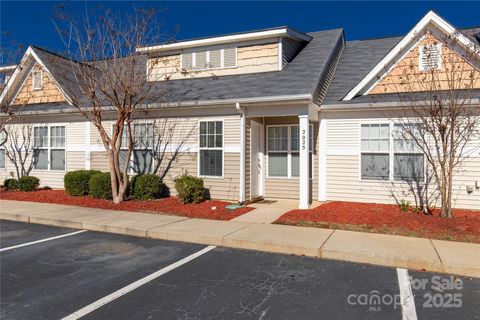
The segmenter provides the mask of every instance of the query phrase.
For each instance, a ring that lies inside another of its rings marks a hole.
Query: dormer
[[[215,77],[266,72],[281,71],[286,64],[291,61],[306,44],[310,41],[311,37],[287,27],[273,29],[184,41],[168,44],[137,48],[138,51],[146,54],[148,58],[147,69],[147,76],[150,81],[157,81],[209,77]]]

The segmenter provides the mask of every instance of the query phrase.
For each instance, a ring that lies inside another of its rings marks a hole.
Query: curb
[[[177,232],[157,231],[155,226],[145,229],[140,229],[112,226],[105,224],[93,223],[36,216],[36,214],[26,215],[0,212],[0,220],[6,220],[55,226],[89,230],[162,240],[186,242],[208,245],[215,245],[233,248],[303,256],[375,265],[410,269],[431,272],[447,273],[470,277],[480,278],[480,265],[469,266],[453,264],[446,264],[438,258],[438,264],[425,260],[409,259],[391,255],[376,255],[363,252],[345,251],[325,248],[326,244],[335,230],[332,230],[327,238],[318,246],[305,247],[296,245],[285,241],[277,242],[266,240],[250,240],[245,237],[239,237],[236,233],[240,233],[251,227],[255,228],[255,224],[248,224],[222,236],[212,236],[185,234]],[[287,228],[299,228],[289,226]],[[327,228],[322,230],[329,231]]]

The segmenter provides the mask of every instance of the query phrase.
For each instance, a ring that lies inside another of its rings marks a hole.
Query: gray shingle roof
[[[335,71],[335,75],[330,85],[324,100],[323,105],[334,104],[340,104],[395,101],[399,101],[398,94],[386,94],[371,96],[358,96],[349,101],[342,101],[349,91],[355,87],[388,53],[404,36],[391,37],[363,40],[347,41],[345,48],[338,65]],[[480,32],[480,27],[459,30],[463,33],[472,37]]]
[[[153,102],[170,103],[200,101],[211,101],[293,95],[306,94],[313,94],[320,78],[328,66],[329,58],[343,38],[343,28],[325,31],[309,33],[312,39],[299,53],[295,58],[280,71],[228,76],[189,79],[181,80],[160,81],[155,83],[156,89],[164,94],[160,101],[150,101]],[[65,92],[69,92],[67,88],[76,88],[78,81],[72,76],[70,61],[58,55],[36,47],[35,52],[44,63]],[[46,109],[46,105],[40,107]]]

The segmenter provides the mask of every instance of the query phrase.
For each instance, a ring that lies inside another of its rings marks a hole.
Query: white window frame
[[[367,122],[360,122],[358,126],[358,181],[362,182],[373,183],[389,183],[406,184],[410,181],[402,180],[394,180],[394,158],[395,154],[394,145],[394,131],[395,121],[369,121]],[[362,139],[361,132],[362,125],[371,125],[373,124],[378,125],[382,125],[389,124],[389,148],[388,152],[379,151],[377,152],[367,152],[372,153],[384,154],[388,153],[389,157],[389,178],[385,180],[377,179],[363,179],[361,169],[361,157],[362,153],[361,143]],[[425,154],[424,156],[424,176],[422,181],[419,182],[426,183],[427,167]],[[418,152],[410,152],[413,154],[418,154],[423,153],[420,151]],[[396,152],[399,153],[411,153],[409,152]]]
[[[67,142],[68,142],[67,138],[67,134],[68,128],[67,124],[61,123],[51,123],[53,124],[37,125],[33,126],[32,134],[33,136],[33,142],[35,138],[35,128],[40,128],[47,127],[47,147],[33,147],[33,150],[39,149],[40,150],[47,150],[47,169],[36,169],[34,164],[33,171],[38,172],[44,172],[48,171],[59,172],[67,172]],[[51,147],[51,127],[65,127],[65,143],[63,148]],[[63,150],[64,152],[65,165],[63,170],[55,169],[51,169],[51,150]]]
[[[197,147],[197,176],[202,178],[215,179],[224,179],[225,171],[225,123],[224,119],[214,118],[209,118],[207,119],[198,120],[197,126],[198,128]],[[214,147],[215,148],[201,147],[200,144],[200,124],[203,122],[222,122],[222,148]],[[201,173],[200,166],[201,168],[201,155],[200,157],[201,150],[222,150],[222,176],[203,175],[199,174]]]
[[[232,66],[225,67],[224,62],[224,52],[225,48],[218,49],[214,50],[205,50],[206,54],[206,68],[196,68],[196,55],[197,51],[187,52],[183,53],[183,51],[180,55],[180,65],[183,70],[183,66],[184,54],[191,54],[192,59],[191,64],[192,68],[190,69],[193,71],[206,71],[213,70],[228,69],[237,68],[238,64],[238,47],[236,46],[234,47],[235,51],[235,64],[236,65]],[[220,50],[220,67],[212,68],[208,67],[210,63],[210,51],[218,51],[216,50]]]
[[[440,43],[435,44],[419,45],[419,52],[418,57],[419,61],[418,63],[419,67],[419,71],[423,72],[427,72],[437,70],[441,70],[443,65],[442,52],[442,46],[443,45]],[[436,68],[432,68],[428,67],[428,68],[424,65],[423,60],[424,52],[424,48],[428,46],[436,46],[439,54],[438,59],[438,63]]]
[[[300,155],[300,150],[291,150],[291,127],[299,127],[299,124],[275,124],[273,125],[267,125],[265,137],[266,137],[266,160],[267,165],[266,176],[269,179],[300,179],[300,176],[292,176],[292,153],[299,153]],[[270,151],[268,145],[269,141],[268,134],[268,127],[288,127],[287,134],[287,151]],[[269,153],[287,153],[287,176],[269,176],[269,167],[270,166],[269,159]],[[313,124],[309,124],[309,128],[312,132],[312,134],[309,145],[309,152],[312,159],[312,163],[310,175],[309,179],[311,180],[314,179],[314,173],[315,159],[313,150],[314,150],[315,133]],[[299,137],[300,140],[300,134]]]
[[[152,152],[153,160],[152,158],[153,164],[152,170],[155,168],[155,151],[156,153],[155,146],[155,138],[154,140],[155,133],[155,129],[154,122],[152,121],[144,121],[146,122],[142,122],[132,123],[131,125],[134,133],[135,131],[135,125],[151,125],[152,127],[152,134],[153,136],[152,145],[151,149],[147,148],[148,149],[135,149],[135,146],[133,146],[132,151],[131,157],[130,157],[128,165],[128,174],[135,175],[140,173],[136,172],[135,173],[133,159],[135,150],[151,150]],[[127,148],[120,146],[120,151],[128,151],[128,148]],[[115,126],[114,122],[111,126],[111,132],[113,136],[113,131]],[[128,128],[128,127],[125,123],[124,128],[124,132],[129,129]],[[146,172],[146,174],[150,174],[154,172],[153,171],[149,172]],[[123,138],[122,141],[123,143]],[[135,139],[134,142],[135,144]]]
[[[32,70],[32,90],[35,91],[42,90],[44,86],[44,76],[43,69],[39,69],[35,70],[36,69]],[[40,85],[36,87],[35,74],[38,72],[40,75]]]

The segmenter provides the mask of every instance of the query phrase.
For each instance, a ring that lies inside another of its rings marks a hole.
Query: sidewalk
[[[108,210],[62,205],[0,200],[0,219],[19,221],[107,232],[160,239],[189,242],[288,254],[293,254],[371,264],[437,272],[443,272],[467,276],[480,277],[480,244],[464,243],[398,236],[327,229],[299,227],[242,221],[224,221],[193,219],[177,216]]]

